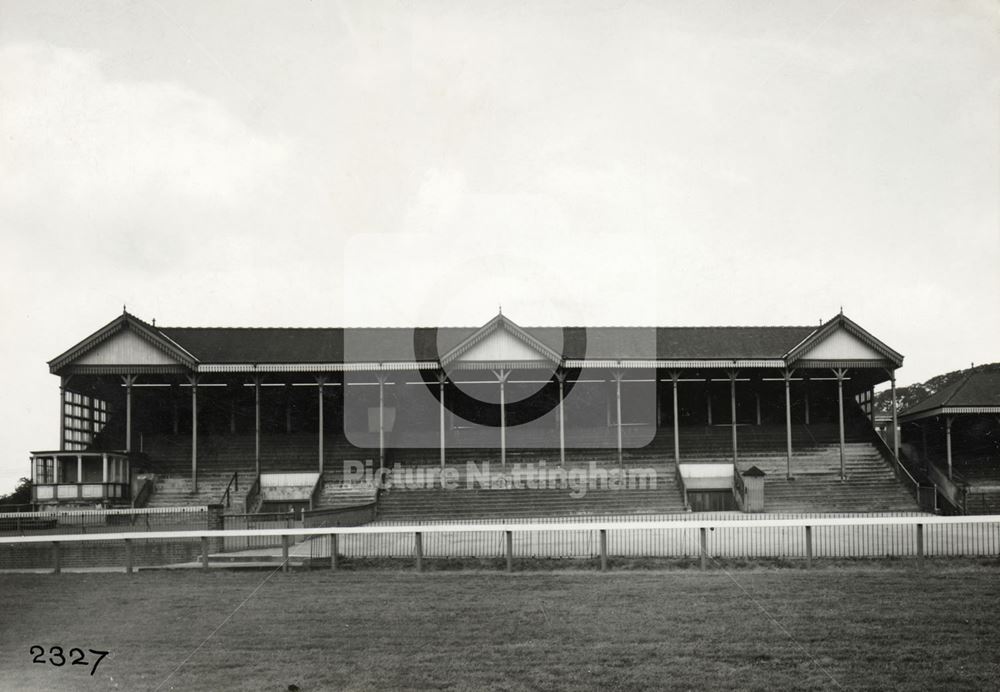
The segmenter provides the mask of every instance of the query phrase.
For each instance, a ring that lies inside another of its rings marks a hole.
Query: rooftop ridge
[[[334,330],[357,329],[382,330],[448,329],[462,329],[475,330],[482,327],[466,325],[433,326],[315,326],[172,326],[157,325],[156,330],[189,330],[193,329],[232,330]],[[812,330],[816,328],[809,325],[589,325],[532,325],[521,327],[526,329],[807,329]]]

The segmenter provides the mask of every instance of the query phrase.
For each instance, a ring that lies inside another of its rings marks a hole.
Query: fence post
[[[805,529],[806,555],[806,566],[808,570],[812,567],[813,551],[812,531],[812,527],[806,524]]]
[[[511,531],[505,531],[506,553],[506,568],[507,572],[513,572],[513,558],[512,535]]]
[[[423,563],[422,565],[423,558],[422,535],[419,531],[414,534],[415,540],[415,547],[416,569],[418,572],[422,572],[423,568]]]
[[[924,526],[921,522],[916,525],[917,531],[917,552],[918,562],[920,566],[923,566],[925,550],[924,549]]]
[[[133,574],[133,548],[131,539],[124,539],[125,549],[125,570],[127,574]]]
[[[289,549],[290,537],[287,535],[282,535],[282,572],[289,572]]]
[[[330,566],[331,570],[338,570],[338,534],[334,533],[330,535],[331,545],[331,559]]]
[[[209,559],[208,538],[203,536],[201,539],[201,557],[202,567],[205,571],[209,569]]]
[[[706,527],[701,527],[700,530],[701,557],[700,562],[701,571],[707,569],[707,531]]]
[[[52,546],[53,574],[59,574],[61,571],[60,543],[57,541],[53,541]]]
[[[607,533],[605,529],[601,529],[599,533],[600,555],[600,567],[601,571],[607,571],[608,566],[607,561]]]

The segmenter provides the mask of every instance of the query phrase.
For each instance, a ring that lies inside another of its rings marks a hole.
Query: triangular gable
[[[457,362],[546,362],[558,364],[562,358],[558,353],[501,314],[493,319],[442,356],[441,360],[442,366]]]
[[[189,353],[154,327],[125,312],[120,316],[48,363],[51,372],[58,373],[72,366],[95,367],[124,366],[151,366],[158,367],[181,366],[193,369],[197,366],[197,360]]]
[[[790,364],[802,360],[832,362],[861,362],[865,361],[888,362],[896,367],[902,366],[903,356],[887,346],[841,313],[820,327],[789,352],[786,356],[786,361]]]

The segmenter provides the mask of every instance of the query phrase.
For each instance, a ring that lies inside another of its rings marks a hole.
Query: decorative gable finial
[[[843,307],[841,304],[840,309],[840,315],[843,316]]]
[[[498,304],[498,314],[501,315],[502,315],[502,304]]]
[[[123,314],[127,314],[127,307],[125,303],[123,303]]]

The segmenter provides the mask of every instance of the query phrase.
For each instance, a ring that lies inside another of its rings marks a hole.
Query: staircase
[[[447,465],[448,472],[455,481],[456,489],[441,488],[440,484],[420,489],[394,487],[381,493],[379,516],[381,520],[402,521],[502,519],[603,515],[656,514],[683,512],[685,508],[675,478],[673,464],[666,470],[661,463],[655,474],[655,483],[650,482],[648,487],[612,489],[602,485],[592,488],[583,483],[579,491],[549,483],[537,488],[525,487],[501,488],[482,487],[481,483],[470,483],[465,466]],[[587,468],[581,464],[567,464],[567,469],[574,468],[581,472]],[[489,472],[496,474],[502,470],[498,464],[491,464]],[[598,467],[608,471],[618,467],[604,463]],[[524,463],[522,469],[530,467],[538,469],[540,465]],[[630,464],[624,468],[638,469],[640,465]]]
[[[765,472],[764,491],[764,507],[767,512],[905,512],[919,511],[919,506],[908,490],[901,484],[873,444],[862,442],[850,442],[845,445],[845,464],[846,480],[841,480],[839,444],[818,445],[800,454],[796,453],[792,460],[792,480],[787,479],[787,459],[783,456],[763,455],[741,460],[739,467],[744,470],[753,464]]]

